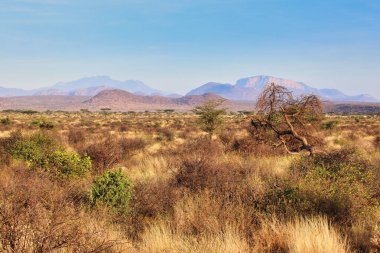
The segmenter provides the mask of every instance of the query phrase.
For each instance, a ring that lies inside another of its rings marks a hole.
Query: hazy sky
[[[318,88],[337,88],[348,94],[368,93],[380,99],[380,0],[170,0],[0,0],[0,86],[9,87],[32,88],[51,85],[59,81],[67,81],[93,75],[108,75],[119,80],[138,79],[155,88],[163,90],[184,93],[190,89],[209,81],[228,82],[234,83],[236,79],[255,75],[264,74],[301,81]]]

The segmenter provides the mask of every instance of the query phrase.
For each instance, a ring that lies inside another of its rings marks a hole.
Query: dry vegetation
[[[291,156],[283,146],[268,145],[255,137],[251,123],[252,115],[231,112],[224,117],[224,125],[211,138],[197,126],[197,115],[190,113],[163,112],[151,113],[118,113],[106,112],[92,113],[84,111],[75,113],[61,112],[30,113],[26,112],[0,112],[0,163],[0,252],[235,252],[380,252],[380,246],[380,116],[327,116],[313,125],[315,142],[318,148],[324,151],[311,156],[305,151]]]

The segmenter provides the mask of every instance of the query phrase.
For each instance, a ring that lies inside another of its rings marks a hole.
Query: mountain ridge
[[[262,75],[258,75],[239,79],[233,84],[227,83],[209,82],[204,84],[189,91],[186,95],[202,95],[208,93],[213,93],[230,100],[243,101],[254,101],[267,84],[272,82],[286,87],[297,95],[307,94],[311,93],[319,96],[324,100],[339,102],[371,102],[375,103],[380,101],[367,94],[362,94],[354,96],[349,96],[338,90],[329,88],[319,89],[309,86],[305,83],[277,77]],[[137,95],[153,95],[177,98],[181,97],[180,95],[162,91],[152,88],[141,81],[137,80],[131,80],[121,81],[113,79],[110,76],[100,76],[84,77],[76,80],[65,82],[59,82],[51,86],[43,88],[28,90],[0,87],[0,97],[29,96],[50,96],[54,95],[67,96],[94,96],[100,92],[106,90],[118,89],[127,91]]]
[[[211,82],[207,83],[196,88],[187,93],[186,95],[199,95],[209,91],[231,100],[255,100],[263,90],[267,84],[274,83],[286,87],[296,95],[309,94],[314,94],[320,96],[321,98],[337,102],[379,102],[377,99],[367,94],[362,94],[354,96],[349,96],[336,89],[319,89],[306,85],[305,83],[271,76],[259,75],[260,76],[255,76],[238,79],[235,84]]]

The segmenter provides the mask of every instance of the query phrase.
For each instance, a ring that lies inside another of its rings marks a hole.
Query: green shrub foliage
[[[6,151],[15,159],[26,161],[31,168],[40,168],[51,173],[60,178],[66,178],[83,175],[91,169],[91,161],[89,157],[85,156],[82,157],[76,153],[63,149],[54,138],[42,132],[38,132],[28,136],[22,136],[21,132],[12,133],[11,137],[7,141],[5,147]]]
[[[117,171],[108,171],[103,174],[95,179],[92,186],[90,194],[90,201],[92,206],[101,205],[105,205],[109,207],[119,214],[125,215],[129,213],[129,204],[131,199],[133,195],[133,186],[129,179],[119,170]]]
[[[209,134],[210,136],[217,130],[221,127],[224,121],[223,116],[225,115],[226,111],[226,110],[222,108],[222,109],[219,108],[224,101],[222,100],[211,100],[201,105],[196,107],[193,111],[195,114],[199,116],[197,122],[201,129]]]
[[[48,159],[49,161],[49,170],[59,177],[70,177],[81,176],[87,173],[91,168],[91,159],[87,156],[82,157],[74,152],[63,150],[57,150],[51,154]]]
[[[296,178],[294,183],[298,190],[298,196],[301,200],[297,210],[307,212],[317,212],[326,215],[339,223],[349,225],[356,221],[365,220],[374,215],[375,211],[379,204],[376,195],[376,190],[379,186],[375,166],[365,159],[363,155],[352,150],[341,150],[325,155],[318,155],[313,158],[302,159],[293,165],[293,177]]]
[[[8,140],[6,145],[6,149],[11,155],[14,159],[18,159],[26,161],[31,168],[47,168],[49,163],[48,159],[48,155],[58,148],[58,144],[52,137],[41,132],[38,132],[26,137],[22,136],[21,132],[14,132]]]
[[[330,120],[332,121],[328,121],[322,124],[322,129],[326,130],[330,130],[336,128],[337,124],[338,126],[338,121],[336,120]]]
[[[10,125],[12,122],[9,117],[5,117],[5,118],[0,119],[0,123],[3,125]]]

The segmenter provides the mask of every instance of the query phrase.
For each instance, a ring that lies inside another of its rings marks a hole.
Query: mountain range
[[[208,93],[201,95],[192,95],[176,98],[160,96],[148,96],[138,95],[118,89],[100,91],[96,96],[68,96],[56,95],[24,96],[0,98],[0,110],[15,109],[30,109],[42,111],[47,110],[52,110],[77,111],[81,109],[85,109],[93,111],[98,111],[104,108],[108,108],[114,111],[152,111],[169,109],[173,109],[179,111],[187,111],[191,110],[196,106],[210,100],[220,100],[224,98],[212,93]],[[249,103],[234,101],[230,101],[226,100],[223,105],[230,110],[252,110],[254,107],[253,103]]]
[[[336,89],[319,89],[309,86],[304,83],[286,79],[269,76],[260,75],[237,80],[235,84],[210,82],[196,88],[187,93],[186,96],[202,95],[208,93],[213,93],[227,99],[237,101],[254,101],[265,87],[269,83],[275,83],[286,87],[297,95],[312,93],[319,96],[324,100],[335,102],[378,102],[378,100],[370,96],[365,94],[353,96],[349,96]],[[162,91],[152,88],[138,80],[131,80],[121,81],[115,80],[107,76],[94,76],[67,82],[61,82],[49,87],[30,90],[26,90],[13,88],[6,88],[0,87],[0,97],[31,96],[78,96],[93,97],[103,91],[116,89],[123,90],[135,95],[147,96],[151,98],[159,96],[173,98],[180,98],[180,95]]]
[[[198,95],[210,92],[217,94],[227,99],[234,100],[243,100],[250,101],[255,100],[268,83],[274,83],[286,87],[296,95],[309,94],[314,94],[319,96],[324,100],[339,102],[345,101],[352,102],[378,102],[378,100],[370,96],[365,94],[354,96],[349,96],[336,89],[319,89],[311,87],[301,82],[269,76],[255,76],[237,80],[235,84],[210,82],[190,91],[187,95]]]

